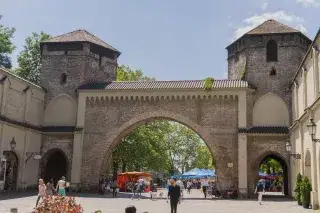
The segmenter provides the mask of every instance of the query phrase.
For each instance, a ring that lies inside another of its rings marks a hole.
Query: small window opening
[[[60,82],[61,86],[62,84],[66,84],[67,80],[67,75],[64,73],[62,73],[60,78]]]
[[[100,54],[99,56],[99,66],[101,66],[102,60],[102,58]]]
[[[276,70],[277,69],[273,68],[272,69],[270,72],[270,76],[275,76],[276,74]]]
[[[267,44],[266,48],[267,50],[267,61],[274,61],[274,62],[278,60],[278,56],[277,55],[278,53],[277,44],[274,40],[270,40]]]

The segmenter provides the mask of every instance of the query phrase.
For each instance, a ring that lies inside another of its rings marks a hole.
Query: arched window
[[[266,46],[267,52],[267,61],[276,61],[278,60],[277,55],[278,55],[277,52],[278,54],[277,49],[277,44],[274,40],[270,40],[267,44],[267,48]]]
[[[62,73],[60,77],[60,83],[61,85],[66,84],[67,80],[67,75],[64,73]]]

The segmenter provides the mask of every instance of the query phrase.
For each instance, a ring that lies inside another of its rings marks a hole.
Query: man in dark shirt
[[[180,188],[177,184],[176,186],[176,179],[171,179],[170,183],[172,184],[169,187],[168,194],[168,198],[170,198],[171,213],[177,213],[177,206],[179,202],[180,204],[180,199],[181,193]]]

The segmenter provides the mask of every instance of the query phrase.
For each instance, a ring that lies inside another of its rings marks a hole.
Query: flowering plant
[[[83,209],[81,205],[80,204],[76,204],[75,199],[74,197],[60,196],[46,196],[42,202],[40,204],[32,213],[83,213]]]

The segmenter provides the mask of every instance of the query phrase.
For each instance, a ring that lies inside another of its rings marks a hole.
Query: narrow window
[[[275,76],[276,74],[276,70],[277,69],[273,68],[272,69],[270,72],[270,76]]]
[[[267,48],[266,46],[267,52],[267,61],[269,62],[273,61],[277,61],[278,60],[277,55],[278,51],[277,53],[277,44],[274,40],[270,40],[267,44]]]
[[[60,83],[61,85],[66,84],[67,80],[67,75],[64,73],[62,73],[60,77]]]

